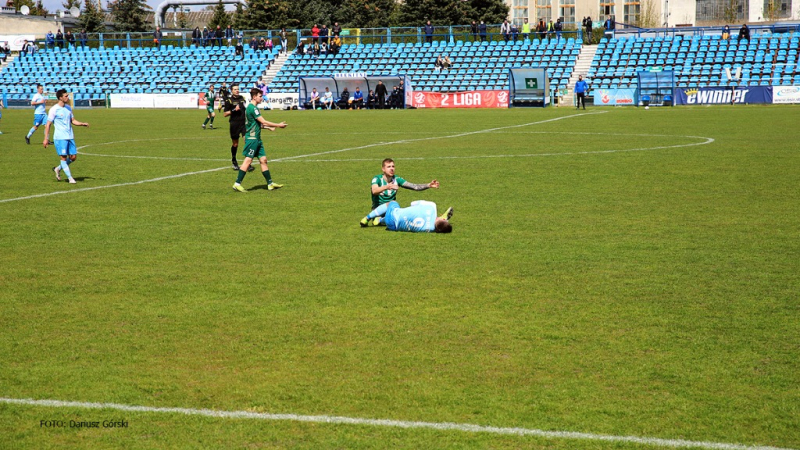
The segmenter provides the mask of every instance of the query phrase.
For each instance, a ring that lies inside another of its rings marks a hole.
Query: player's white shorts
[[[76,146],[74,140],[55,140],[54,144],[58,155],[61,156],[76,155],[77,151]]]

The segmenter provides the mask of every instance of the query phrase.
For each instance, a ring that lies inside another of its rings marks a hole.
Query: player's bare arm
[[[80,126],[89,127],[89,123],[84,122],[80,122],[73,118],[72,120],[72,124],[76,126]]]
[[[49,141],[49,136],[50,126],[52,122],[48,121],[45,126],[43,144],[43,148],[47,148]]]

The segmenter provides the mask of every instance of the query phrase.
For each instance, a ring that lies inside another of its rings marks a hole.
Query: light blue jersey
[[[47,113],[45,103],[35,104],[34,115],[46,115]],[[39,102],[43,102],[45,100],[43,95],[42,95],[37,92],[32,96],[31,103]]]
[[[404,208],[399,208],[398,202],[391,202],[387,210],[386,217],[386,225],[388,230],[393,231],[424,232],[433,232],[435,227],[435,221],[437,217],[437,207],[435,203],[422,200],[412,202],[410,207]]]
[[[69,105],[61,106],[57,104],[50,108],[48,118],[48,122],[52,122],[55,127],[53,138],[54,141],[61,140],[70,140],[74,139],[74,135],[72,127],[73,114]]]

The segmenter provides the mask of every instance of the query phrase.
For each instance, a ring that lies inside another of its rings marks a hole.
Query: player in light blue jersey
[[[67,103],[69,100],[69,94],[65,89],[61,89],[55,94],[59,102],[50,109],[45,127],[44,148],[48,148],[50,125],[54,123],[55,129],[53,138],[57,153],[61,159],[61,163],[53,168],[57,181],[61,181],[60,172],[62,169],[67,176],[70,184],[77,184],[72,176],[69,165],[75,161],[77,157],[77,150],[74,139],[74,135],[72,125],[89,127],[88,123],[80,122],[75,119],[71,108]]]
[[[422,200],[412,202],[410,207],[404,208],[400,208],[397,202],[393,201],[388,204],[385,220],[387,231],[425,232],[448,233],[452,232],[452,226],[449,221],[453,214],[453,207],[448,208],[442,216],[437,216],[437,207],[435,203]]]
[[[46,103],[43,93],[43,86],[40,84],[37,85],[37,93],[34,94],[31,100],[31,105],[34,106],[34,119],[33,126],[29,131],[25,139],[27,144],[30,144],[30,138],[38,128],[41,125],[45,124],[47,120],[47,115],[45,103]]]

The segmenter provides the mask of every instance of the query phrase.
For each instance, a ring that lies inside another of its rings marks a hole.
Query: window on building
[[[745,14],[749,9],[749,0],[697,0],[696,13],[696,22],[699,24],[706,22],[717,22],[736,23],[745,21]]]
[[[623,22],[630,25],[641,26],[641,18],[640,14],[641,12],[640,5],[640,1],[629,1],[624,4],[624,18]]]
[[[765,20],[774,20],[791,17],[792,5],[792,0],[764,0],[763,16]]]
[[[543,19],[547,23],[552,19],[551,0],[536,0],[536,20],[538,23],[538,19]]]
[[[565,24],[575,24],[575,0],[560,0],[560,16]]]
[[[528,17],[528,0],[513,0],[512,5],[512,22],[516,24],[521,27],[523,23],[524,19]]]
[[[615,17],[615,2],[609,2],[601,1],[600,6],[599,21],[604,22],[609,18]]]

